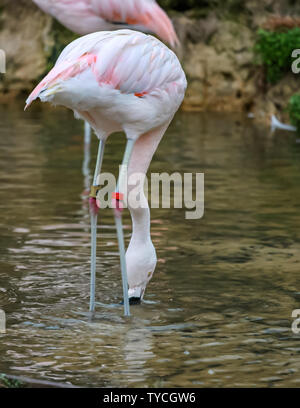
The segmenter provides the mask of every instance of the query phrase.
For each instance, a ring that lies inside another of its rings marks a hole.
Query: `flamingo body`
[[[154,37],[130,30],[119,30],[115,32],[103,32],[93,33],[75,40],[65,48],[54,67],[28,98],[27,106],[38,96],[44,102],[51,102],[55,104],[67,106],[76,112],[78,116],[82,116],[90,122],[99,138],[106,134],[121,130],[125,131],[128,136],[135,138],[139,135],[164,124],[174,115],[182,101],[186,86],[186,79],[180,64],[175,54]]]
[[[163,135],[184,97],[187,84],[185,75],[175,54],[156,38],[142,33],[129,30],[120,30],[113,32],[100,32],[87,35],[74,41],[65,48],[54,67],[29,96],[26,107],[38,98],[45,102],[66,106],[73,110],[76,115],[88,121],[101,141],[105,141],[111,133],[121,130],[125,132],[128,140],[134,141],[135,145],[128,166],[128,176],[138,173],[146,174],[153,155]],[[140,193],[142,204],[140,208],[129,207],[133,223],[133,232],[126,256],[129,291],[129,298],[142,298],[147,284],[153,274],[156,264],[156,253],[150,237],[150,212],[141,184]]]
[[[43,11],[51,15],[72,31],[79,34],[83,35],[99,31],[109,31],[124,28],[129,28],[139,30],[145,32],[151,32],[157,35],[163,40],[167,42],[173,47],[179,43],[171,21],[155,0],[33,0]]]

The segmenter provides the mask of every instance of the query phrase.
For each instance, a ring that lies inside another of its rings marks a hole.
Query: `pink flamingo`
[[[61,23],[72,31],[81,35],[99,31],[110,31],[125,28],[129,28],[140,31],[154,33],[173,47],[180,44],[176,34],[172,23],[168,16],[154,0],[33,0],[44,12],[51,15]],[[86,145],[90,145],[91,131],[86,121],[85,124],[85,136],[84,140]]]
[[[26,109],[38,96],[42,101],[65,106],[73,110],[76,116],[87,120],[99,138],[99,148],[90,201],[91,213],[91,270],[90,311],[94,311],[95,305],[96,239],[97,217],[99,206],[99,179],[106,140],[109,135],[117,131],[124,131],[127,138],[126,148],[116,190],[113,199],[113,204],[120,253],[125,315],[129,315],[129,303],[137,303],[143,298],[146,286],[151,278],[156,266],[156,252],[151,240],[150,229],[150,210],[141,183],[139,189],[141,199],[139,208],[134,208],[128,204],[133,223],[131,240],[125,256],[122,222],[122,204],[124,188],[126,181],[124,169],[128,169],[128,177],[135,173],[141,173],[145,175],[159,143],[183,99],[187,83],[185,75],[175,54],[162,43],[154,37],[130,30],[121,30],[113,32],[98,32],[79,38],[67,46],[60,56],[55,66],[34,90],[26,101]],[[128,185],[128,192],[133,187]]]
[[[145,32],[154,33],[173,47],[179,44],[173,25],[171,21],[155,0],[32,0],[45,12],[51,15],[73,32],[83,35],[99,31],[110,31],[118,29],[127,28]]]

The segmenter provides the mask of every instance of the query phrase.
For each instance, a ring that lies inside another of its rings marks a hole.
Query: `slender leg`
[[[90,183],[90,170],[89,166],[90,160],[90,153],[91,133],[91,128],[88,122],[84,120],[84,158],[83,162],[82,171],[84,178],[84,186],[85,190],[89,191]]]
[[[90,161],[90,145],[85,143],[84,144],[84,158],[82,167],[82,171],[84,178],[84,194],[87,192],[89,192],[91,179],[90,174],[90,165],[89,167]]]
[[[98,177],[100,176],[103,159],[105,143],[103,140],[100,140],[99,144],[97,160],[94,176],[93,182],[93,186],[91,190],[90,199],[91,226],[91,270],[90,293],[90,312],[93,312],[95,309],[95,294],[96,272],[96,254],[97,234],[97,230],[98,208],[96,203],[96,199],[98,182]]]
[[[115,220],[117,232],[119,249],[120,257],[120,262],[122,277],[123,288],[124,306],[124,316],[130,316],[130,311],[128,293],[128,284],[126,264],[125,255],[125,249],[123,232],[122,219],[122,203],[121,203],[125,189],[127,170],[128,166],[135,142],[134,140],[128,138],[122,165],[117,186],[116,191],[113,198],[115,202],[115,207],[116,207],[114,211],[115,215]]]
[[[86,144],[90,144],[91,140],[91,128],[88,122],[86,120],[84,123],[84,143]]]
[[[96,272],[96,255],[97,233],[97,214],[94,214],[92,208],[91,211],[91,267],[90,288],[90,306],[89,308],[90,312],[94,312],[95,308],[95,294]]]

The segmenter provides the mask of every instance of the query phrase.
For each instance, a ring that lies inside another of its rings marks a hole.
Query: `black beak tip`
[[[141,298],[139,297],[133,297],[129,298],[129,304],[132,305],[137,305],[141,303]]]
[[[132,305],[137,305],[141,303],[141,298],[137,297],[133,297],[129,298],[129,304]],[[124,301],[122,300],[120,304],[123,305],[124,305]]]

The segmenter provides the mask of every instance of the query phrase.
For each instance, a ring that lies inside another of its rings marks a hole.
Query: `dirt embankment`
[[[270,115],[274,113],[281,118],[285,116],[285,110],[289,97],[299,90],[299,75],[288,74],[274,86],[267,85],[264,79],[262,69],[256,64],[253,49],[255,42],[257,29],[273,14],[298,14],[300,6],[286,0],[267,0],[263,2],[256,0],[240,1],[223,2],[223,8],[210,9],[206,8],[191,9],[184,13],[176,11],[171,14],[182,44],[177,51],[187,75],[189,83],[187,94],[182,109],[197,111],[239,111],[252,112],[258,120],[268,122]],[[45,15],[29,0],[0,0],[0,48],[5,51],[7,60],[7,72],[0,77],[0,100],[9,100],[21,93],[30,91],[37,82],[50,68],[63,46],[76,36],[63,28],[50,17]],[[231,8],[224,8],[224,3],[231,3]],[[232,10],[232,3],[237,7]]]

